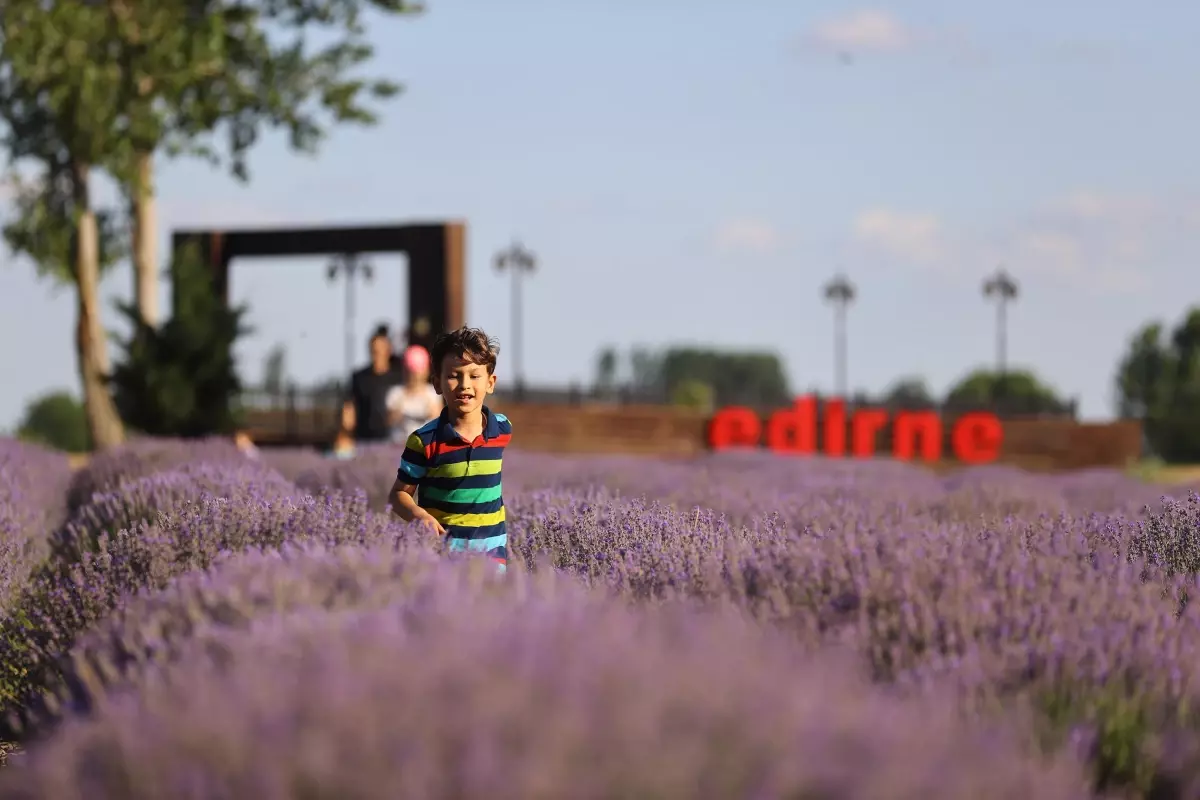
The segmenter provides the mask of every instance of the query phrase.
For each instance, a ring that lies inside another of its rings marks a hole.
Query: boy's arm
[[[421,481],[429,471],[423,443],[415,433],[409,436],[401,460],[396,479],[389,495],[389,505],[396,514],[406,521],[419,521],[432,526],[440,535],[445,533],[443,526],[425,510],[416,503],[415,493]]]

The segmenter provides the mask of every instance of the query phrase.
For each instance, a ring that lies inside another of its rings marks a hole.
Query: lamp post
[[[516,388],[519,397],[524,390],[524,376],[522,358],[522,326],[521,277],[523,273],[532,273],[537,265],[536,256],[518,241],[514,241],[508,248],[497,253],[495,260],[495,268],[501,272],[509,271],[512,276],[512,294],[511,304],[514,372]]]
[[[348,377],[353,372],[355,345],[355,328],[356,308],[355,283],[360,278],[369,283],[373,278],[373,269],[371,264],[361,259],[360,254],[348,253],[335,258],[327,267],[327,278],[330,283],[336,282],[340,276],[345,282],[344,334],[345,340],[344,345],[345,373]]]
[[[823,288],[824,298],[834,306],[834,329],[835,388],[837,395],[843,399],[847,399],[847,310],[856,298],[857,290],[844,274],[839,273]]]
[[[998,395],[1004,400],[1007,380],[1007,306],[1018,298],[1019,288],[1014,278],[1001,267],[983,283],[983,292],[985,299],[994,299],[997,304],[996,333],[996,362]]]

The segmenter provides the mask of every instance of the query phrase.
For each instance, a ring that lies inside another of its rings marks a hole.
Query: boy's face
[[[472,414],[480,410],[486,395],[493,393],[496,379],[495,374],[489,374],[486,366],[469,361],[455,355],[447,355],[439,367],[434,383],[437,393],[443,397],[448,408],[453,415],[460,417]]]

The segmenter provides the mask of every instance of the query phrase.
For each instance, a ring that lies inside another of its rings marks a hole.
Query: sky
[[[492,268],[495,253],[517,238],[538,255],[537,272],[524,283],[524,363],[529,384],[589,383],[599,348],[699,344],[778,351],[795,391],[834,389],[833,315],[821,287],[842,270],[859,291],[848,317],[850,386],[877,393],[902,376],[922,375],[937,393],[995,358],[995,309],[980,292],[984,279],[1002,265],[1018,280],[1021,295],[1009,311],[1009,363],[1033,370],[1094,420],[1112,417],[1114,369],[1131,334],[1148,321],[1175,323],[1200,296],[1200,107],[1195,103],[1200,3],[1164,0],[1143,9],[1115,0],[1061,0],[1052,4],[922,1],[883,3],[644,0],[636,5],[586,0],[429,0],[424,16],[373,22],[374,72],[405,84],[374,128],[336,129],[316,157],[293,154],[282,137],[266,137],[251,157],[252,180],[245,186],[201,161],[166,162],[159,173],[162,253],[173,229],[225,226],[380,223],[462,218],[468,226],[467,316],[501,341],[500,382],[511,378],[509,279]],[[250,305],[255,332],[237,351],[246,380],[257,382],[265,355],[277,343],[288,347],[288,374],[303,385],[343,371],[344,287],[326,281],[326,258],[234,261],[232,297]],[[0,251],[0,428],[15,424],[29,398],[54,389],[76,390],[73,293],[37,278],[31,264]],[[359,287],[355,339],[360,357],[375,322],[399,322],[405,306],[402,256],[375,257],[376,281]],[[132,296],[131,270],[122,264],[103,283],[105,322],[121,331],[113,303]],[[164,280],[161,307],[169,310],[169,284]]]

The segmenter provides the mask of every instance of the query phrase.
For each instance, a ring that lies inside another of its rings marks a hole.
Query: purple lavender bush
[[[1066,751],[1051,761],[1036,753],[1010,721],[965,722],[947,697],[902,700],[870,687],[852,664],[832,654],[817,658],[786,637],[771,634],[731,613],[703,614],[673,605],[638,610],[582,592],[566,581],[508,582],[508,592],[479,596],[448,568],[430,590],[414,602],[370,612],[301,613],[258,620],[249,630],[215,630],[196,638],[180,659],[148,673],[135,689],[105,697],[88,717],[74,717],[0,776],[0,792],[15,800],[86,797],[90,800],[241,797],[470,798],[744,797],[1058,799],[1092,797],[1083,765]]]
[[[66,710],[84,714],[95,705],[97,694],[134,683],[148,667],[172,660],[198,632],[210,627],[247,628],[254,620],[275,614],[307,610],[379,609],[403,600],[419,604],[421,596],[437,589],[438,565],[442,564],[429,537],[408,535],[410,531],[398,529],[371,545],[331,547],[325,544],[286,544],[277,550],[255,550],[218,556],[209,569],[187,572],[167,582],[160,592],[145,590],[117,605],[112,613],[82,636],[63,665],[61,676],[55,676],[37,702],[26,704],[25,727],[32,732],[49,728]],[[475,595],[502,585],[487,563],[466,574],[462,590]]]
[[[271,469],[253,461],[243,460],[233,464],[191,463],[166,471],[158,471],[144,477],[122,481],[115,489],[93,495],[89,501],[77,507],[70,520],[53,538],[53,552],[59,561],[66,563],[78,561],[84,553],[94,551],[101,536],[130,528],[140,522],[161,521],[190,508],[219,504],[255,507],[291,502],[300,494],[295,485]]]
[[[73,512],[91,500],[95,494],[113,491],[123,483],[184,466],[199,464],[238,466],[252,461],[236,447],[229,438],[215,438],[192,440],[141,438],[134,439],[122,446],[92,454],[85,465],[75,473],[68,491],[67,502],[68,511]]]
[[[326,458],[312,451],[286,449],[264,453],[264,461],[297,484],[304,491],[317,495],[325,495],[338,492],[351,493],[355,491],[364,492],[372,509],[383,512],[387,507],[389,493],[395,479],[403,447],[390,444],[360,445],[354,458],[346,460]]]
[[[174,577],[189,571],[206,569],[222,555],[254,549],[276,549],[288,543],[313,542],[331,546],[393,541],[400,536],[416,534],[428,542],[428,536],[410,525],[368,511],[364,494],[268,503],[213,501],[183,509],[154,523],[139,523],[130,529],[99,536],[96,552],[85,552],[77,563],[54,564],[33,579],[16,610],[0,622],[0,706],[9,713],[11,726],[18,732],[25,727],[21,706],[57,673],[59,657],[68,651],[77,637],[143,589],[160,590]]]
[[[1168,502],[1166,510],[1141,521],[1105,516],[1012,518],[993,524],[945,522],[962,514],[911,513],[888,502],[848,501],[837,493],[807,496],[797,507],[805,515],[740,528],[709,511],[681,512],[661,505],[620,501],[604,495],[542,492],[513,499],[511,549],[530,569],[544,563],[641,602],[681,598],[711,606],[735,606],[806,641],[835,641],[855,647],[865,658],[875,678],[916,692],[949,682],[960,698],[979,710],[1025,700],[1044,710],[1043,734],[1051,739],[1082,730],[1095,731],[1098,780],[1148,788],[1167,779],[1161,732],[1171,730],[1172,748],[1200,754],[1200,729],[1187,710],[1200,702],[1200,627],[1195,606],[1184,602],[1195,590],[1194,548],[1199,504]]]
[[[0,611],[4,610],[35,569],[49,555],[49,535],[63,520],[65,492],[70,479],[70,468],[65,456],[34,445],[10,439],[0,439]]]
[[[765,454],[722,455],[686,461],[639,458],[560,458],[516,452],[506,459],[505,495],[510,527],[510,579],[500,587],[557,576],[584,590],[619,598],[631,627],[680,604],[711,614],[741,614],[766,636],[785,636],[791,648],[813,649],[835,644],[855,654],[871,679],[916,704],[948,697],[961,717],[1003,721],[1010,706],[1030,709],[1025,734],[1047,752],[1079,751],[1099,789],[1121,788],[1143,797],[1192,797],[1200,769],[1200,722],[1189,709],[1197,707],[1200,672],[1194,583],[1200,566],[1200,499],[1139,483],[1114,472],[1039,477],[1003,467],[984,467],[942,477],[918,467],[884,462],[778,459]],[[0,700],[26,724],[72,711],[77,725],[144,692],[165,659],[173,676],[189,667],[174,660],[203,638],[231,636],[274,612],[319,617],[395,603],[428,617],[427,591],[388,585],[389,568],[420,586],[431,551],[429,536],[368,511],[383,506],[399,453],[393,446],[368,447],[348,463],[296,452],[265,453],[257,466],[223,442],[189,452],[177,442],[131,446],[137,455],[98,461],[88,481],[107,490],[77,501],[58,542],[68,546],[29,581],[12,611],[0,619]],[[336,547],[337,554],[290,550],[297,542]],[[488,592],[475,585],[464,590],[464,610]]]

